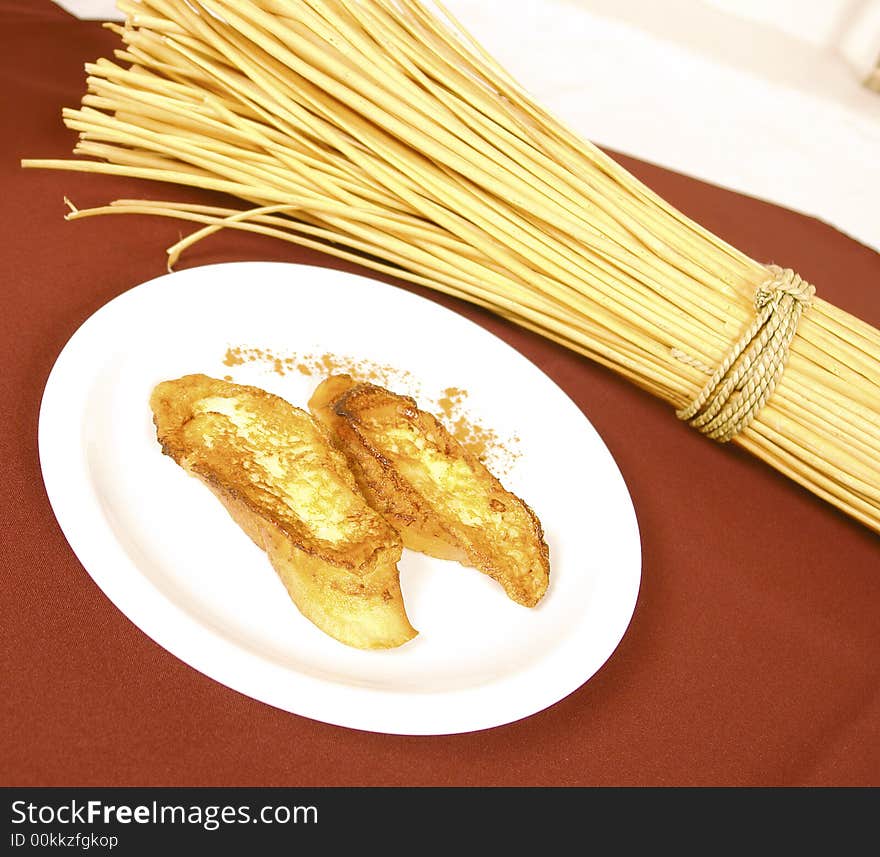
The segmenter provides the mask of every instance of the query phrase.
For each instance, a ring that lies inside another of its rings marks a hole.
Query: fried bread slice
[[[399,584],[398,564],[403,548],[399,534],[364,500],[343,457],[335,447],[326,429],[307,412],[262,389],[195,374],[158,383],[150,398],[158,439],[164,453],[209,487],[244,531],[265,552],[299,611],[325,633],[345,644],[362,649],[390,648],[402,645],[416,635],[406,613]]]
[[[478,569],[498,582],[513,601],[533,608],[543,598],[549,583],[549,551],[539,519],[526,503],[508,491],[477,457],[467,451],[434,415],[420,409],[411,397],[400,395],[374,384],[355,381],[350,375],[338,374],[325,379],[315,390],[309,402],[310,411],[331,430],[367,501],[399,531],[407,548]]]

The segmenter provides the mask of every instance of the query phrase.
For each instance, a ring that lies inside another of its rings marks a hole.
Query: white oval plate
[[[600,668],[620,642],[635,609],[641,574],[640,538],[631,499],[613,458],[581,410],[538,368],[494,335],[445,307],[375,280],[319,267],[271,262],[238,262],[186,269],[150,280],[110,301],[82,325],[63,349],[49,377],[41,405],[38,439],[41,465],[51,506],[77,558],[113,603],[146,634],[184,662],[230,688],[284,710],[324,722],[370,731],[401,734],[451,734],[499,726],[539,712],[576,690]],[[472,569],[405,551],[399,569],[408,616],[420,635],[397,650],[352,650],[320,632],[298,612],[266,559],[206,489],[159,450],[147,400],[155,383],[195,371],[260,386],[303,408],[321,377],[301,362],[324,354],[345,355],[393,371],[389,384],[435,412],[449,389],[465,391],[466,421],[496,433],[498,448],[512,453],[498,477],[533,508],[544,526],[551,557],[551,584],[542,602],[533,610],[512,603],[494,581]],[[227,359],[235,347],[251,349],[243,362]]]

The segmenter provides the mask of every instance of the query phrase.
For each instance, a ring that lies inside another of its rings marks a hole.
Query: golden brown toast
[[[364,500],[342,455],[335,448],[326,429],[307,412],[263,390],[195,374],[157,384],[150,399],[159,443],[167,455],[213,490],[233,518],[268,557],[298,609],[321,630],[348,646],[367,649],[397,647],[417,635],[407,618],[400,589],[397,564],[403,551],[399,534]]]
[[[477,457],[465,450],[435,416],[419,409],[413,399],[369,383],[358,383],[347,375],[333,375],[320,384],[309,401],[310,411],[331,430],[367,501],[399,531],[406,547],[435,557],[454,560],[483,572],[498,581],[512,600],[527,607],[534,607],[546,592],[549,581],[549,553],[540,521],[526,503],[505,489]]]

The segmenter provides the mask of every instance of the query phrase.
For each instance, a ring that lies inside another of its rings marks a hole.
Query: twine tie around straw
[[[679,418],[709,437],[721,443],[729,441],[748,426],[770,398],[784,371],[790,344],[796,332],[802,311],[811,305],[816,289],[791,270],[768,264],[770,277],[756,289],[755,300],[756,317],[753,322],[728,352],[722,362],[690,404],[675,413]],[[696,365],[694,361],[675,349],[672,353],[680,360]]]

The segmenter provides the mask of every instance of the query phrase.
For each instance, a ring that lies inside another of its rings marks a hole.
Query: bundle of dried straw
[[[64,110],[64,123],[80,133],[76,160],[25,160],[22,165],[140,177],[224,192],[245,201],[244,208],[121,199],[101,208],[71,211],[70,219],[105,213],[146,213],[194,221],[202,227],[169,250],[169,266],[188,245],[221,228],[237,228],[312,247],[481,305],[601,363],[674,406],[679,417],[718,441],[732,441],[877,532],[880,525],[880,332],[822,299],[793,272],[755,261],[693,222],[536,104],[442,9],[413,0],[120,0],[125,26],[112,25],[123,41],[114,58],[87,64],[88,90],[79,109]]]

